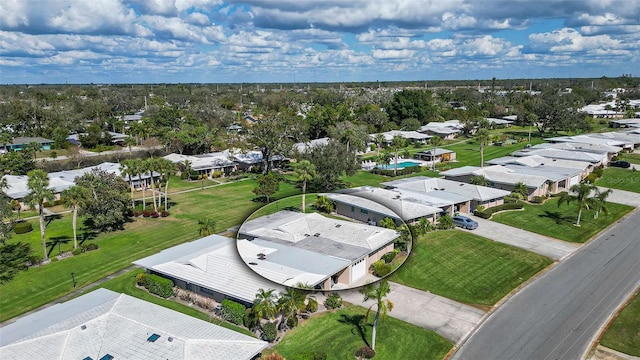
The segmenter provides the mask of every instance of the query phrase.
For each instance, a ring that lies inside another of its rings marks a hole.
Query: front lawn
[[[599,186],[616,189],[640,193],[640,171],[633,171],[629,169],[613,168],[608,168],[604,170],[603,176],[596,181],[596,185]]]
[[[551,198],[543,204],[524,204],[524,211],[509,211],[496,214],[492,217],[494,221],[550,237],[572,242],[583,243],[633,209],[629,206],[613,203],[607,203],[608,214],[600,213],[598,219],[594,219],[595,210],[583,210],[579,227],[574,225],[577,219],[578,206],[574,203],[557,206],[558,198]]]
[[[426,290],[445,297],[470,304],[493,305],[512,290],[552,263],[551,259],[518,248],[486,239],[465,231],[454,230],[432,232],[414,239],[412,253],[402,267],[391,276],[389,280],[422,290]]]
[[[197,220],[203,217],[210,217],[216,220],[216,233],[240,224],[253,212],[263,204],[251,200],[256,196],[250,191],[256,186],[255,181],[247,180],[227,184],[203,190],[171,195],[171,201],[176,203],[170,209],[171,216],[165,218],[138,218],[126,225],[125,230],[98,234],[89,241],[99,244],[98,250],[76,256],[18,273],[14,279],[8,283],[0,285],[0,321],[6,320],[47,303],[73,291],[71,273],[74,273],[78,288],[84,286],[129,266],[132,261],[154,254],[166,248],[199,238]],[[66,214],[48,224],[47,240],[61,239],[61,251],[70,249],[72,232],[70,214]],[[14,235],[9,242],[23,241],[30,244],[37,255],[42,253],[39,237],[38,219],[30,220],[33,225],[33,233]],[[276,194],[275,199],[298,194],[300,190],[289,184],[282,184],[280,192]],[[58,249],[55,244],[52,255],[57,255]]]
[[[634,297],[621,312],[607,330],[600,342],[602,345],[629,355],[636,356],[640,356],[640,293],[636,293]]]
[[[172,300],[163,299],[135,286],[136,275],[140,273],[144,273],[144,269],[134,269],[134,270],[107,281],[97,287],[90,290],[91,291],[101,288],[105,288],[119,293],[123,293],[185,314],[241,333],[249,336],[256,337],[253,333],[245,328],[214,318],[207,314],[196,309],[182,304]]]
[[[368,324],[364,326],[359,325],[364,321],[366,309],[358,306],[350,306],[333,312],[326,312],[310,319],[287,333],[281,341],[274,349],[285,358],[291,358],[296,354],[312,351],[321,351],[326,353],[328,359],[355,359],[355,353],[359,348],[370,345],[372,326],[372,320],[370,316]],[[376,354],[375,359],[443,359],[453,345],[442,337],[434,332],[396,319],[389,316],[383,320],[379,320],[376,339]]]

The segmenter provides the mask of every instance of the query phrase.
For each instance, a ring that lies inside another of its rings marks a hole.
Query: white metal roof
[[[248,336],[124,294],[119,294],[103,288],[64,303],[59,304],[30,315],[0,329],[0,356],[3,360],[24,359],[81,359],[89,357],[97,360],[108,353],[116,359],[142,360],[157,359],[193,360],[198,359],[251,359],[267,347],[267,343]],[[153,333],[160,337],[153,342],[147,340]]]
[[[508,191],[477,185],[470,184],[441,178],[434,178],[423,176],[419,176],[381,183],[386,186],[429,193],[453,193],[479,201],[486,201],[501,198],[510,195]]]
[[[403,220],[408,221],[440,213],[443,211],[442,207],[454,205],[453,201],[443,199],[440,197],[433,197],[423,193],[398,190],[390,190],[367,186],[354,188],[341,190],[340,192],[349,195],[366,199],[372,201],[390,209],[396,215],[395,218],[399,217]],[[344,203],[347,199],[341,199]]]

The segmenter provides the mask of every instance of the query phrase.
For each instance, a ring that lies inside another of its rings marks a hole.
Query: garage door
[[[364,258],[357,262],[352,265],[351,274],[352,278],[351,281],[353,282],[364,276],[366,273],[366,262]]]
[[[570,179],[570,186],[572,186],[578,184],[580,181],[580,176],[578,175],[579,176],[575,176]]]

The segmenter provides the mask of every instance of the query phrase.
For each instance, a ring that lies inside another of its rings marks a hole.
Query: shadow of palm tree
[[[365,326],[364,322],[365,316],[360,314],[341,314],[340,317],[342,317],[338,320],[340,323],[353,325],[354,328],[352,328],[351,333],[355,335],[359,335],[363,341],[367,346],[371,346],[370,345],[366,337],[366,333]]]
[[[58,214],[54,214],[52,215],[48,215],[44,217],[45,221],[45,227],[48,227],[50,223],[54,220],[58,220],[62,218],[62,216]]]
[[[540,217],[544,218],[548,218],[554,221],[556,224],[561,225],[566,224],[570,224],[576,220],[572,218],[559,212],[555,212],[546,210],[543,214],[537,215]]]
[[[50,240],[46,242],[47,246],[51,246],[51,247],[48,252],[48,256],[51,256],[51,254],[57,245],[58,246],[60,251],[60,245],[69,243],[73,240],[71,237],[67,236],[59,236],[57,237],[52,237],[48,239]]]
[[[87,230],[80,234],[78,234],[78,237],[79,245],[85,244],[83,243],[87,241],[90,240],[91,240],[97,237],[98,233],[99,232],[88,230]]]

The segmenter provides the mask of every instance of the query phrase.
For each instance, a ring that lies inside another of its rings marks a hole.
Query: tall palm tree
[[[316,170],[315,165],[310,162],[310,161],[305,159],[298,162],[294,167],[296,178],[298,181],[302,181],[302,205],[301,209],[304,214],[306,208],[305,203],[307,181],[312,180],[315,175]]]
[[[73,231],[74,249],[78,248],[77,237],[77,219],[78,211],[82,202],[86,197],[86,189],[80,186],[71,186],[71,187],[62,191],[61,195],[61,199],[63,200],[65,207],[73,209],[73,213],[72,222]]]
[[[375,135],[374,140],[377,146],[377,157],[380,157],[380,151],[383,145],[386,141],[386,139],[382,133],[379,133]]]
[[[382,314],[383,319],[393,308],[393,303],[389,300],[385,298],[391,290],[387,280],[381,280],[377,286],[369,284],[362,288],[360,291],[364,296],[364,301],[367,301],[371,299],[376,302],[368,308],[365,318],[365,324],[368,320],[368,317],[373,307],[376,306],[376,312],[373,324],[371,348],[375,350],[376,333],[377,329],[378,321]]]
[[[575,225],[579,227],[582,211],[584,209],[588,210],[595,205],[595,200],[589,196],[595,187],[587,183],[580,183],[574,185],[570,187],[570,192],[560,197],[558,201],[558,207],[565,203],[577,202],[578,208],[578,215],[577,220]]]
[[[154,178],[153,176],[156,171],[157,165],[157,161],[153,158],[148,158],[144,163],[144,172],[149,174],[150,178],[150,182],[152,194],[153,207],[155,212],[157,212],[156,196],[155,191],[155,183]]]
[[[480,145],[481,167],[484,167],[484,147],[488,144],[490,137],[490,133],[488,132],[490,131],[485,128],[481,128],[476,132],[475,136]]]
[[[207,236],[215,233],[216,222],[214,219],[210,218],[202,218],[198,220],[199,230],[199,235],[202,236]]]
[[[134,191],[133,180],[133,176],[137,175],[133,165],[134,165],[134,160],[128,159],[127,160],[123,160],[121,163],[120,168],[121,173],[127,177],[130,186],[131,196],[132,208],[135,208]]]
[[[594,219],[597,219],[599,215],[599,212],[603,211],[606,215],[608,212],[606,206],[606,200],[608,197],[613,191],[612,189],[608,189],[604,191],[601,191],[598,187],[594,187],[595,191],[596,192],[594,197],[593,198],[595,203],[597,207],[597,209],[594,215]]]
[[[42,170],[36,169],[28,172],[28,179],[27,183],[30,193],[25,198],[25,202],[33,209],[37,208],[39,213],[39,221],[42,245],[43,246],[44,258],[46,261],[48,258],[46,244],[44,216],[44,208],[43,204],[50,201],[51,202],[55,201],[55,198],[53,190],[48,188],[49,184],[48,174]]]
[[[132,147],[137,145],[137,140],[135,137],[129,136],[124,139],[124,144],[128,147],[129,153],[130,157],[132,153]]]
[[[138,178],[138,182],[141,183],[142,181],[142,175],[146,172],[145,167],[145,160],[139,159],[133,159],[130,165],[131,165],[132,171],[136,174]],[[146,189],[146,181],[142,186],[142,192],[143,210],[147,209],[146,208],[146,197],[145,193]]]
[[[398,153],[400,148],[404,148],[406,145],[406,139],[401,136],[395,136],[392,140],[391,146],[394,148],[395,152],[394,177],[397,173],[398,156]]]
[[[168,201],[168,195],[169,181],[171,176],[175,173],[177,169],[175,164],[169,160],[162,158],[158,160],[162,163],[161,164],[165,178],[164,205],[166,210],[170,209],[169,208]]]
[[[274,289],[265,290],[263,289],[259,289],[254,300],[252,310],[253,313],[256,318],[261,319],[273,320],[278,310],[276,296]]]

